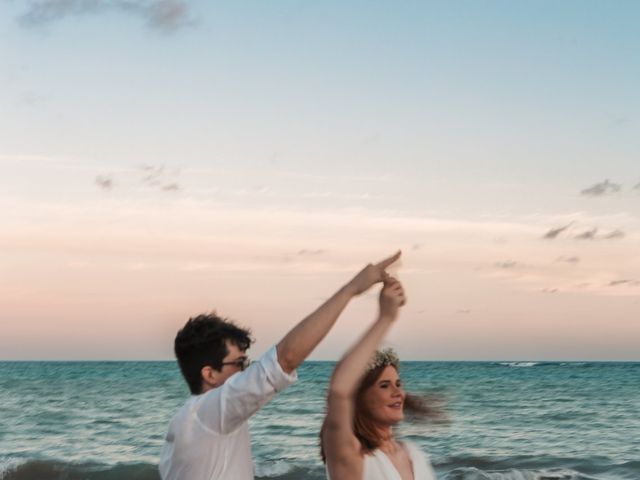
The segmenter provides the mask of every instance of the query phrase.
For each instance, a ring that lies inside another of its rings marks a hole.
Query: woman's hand
[[[345,354],[337,364],[330,381],[327,414],[323,428],[322,443],[326,457],[329,474],[335,479],[345,479],[362,478],[364,461],[361,444],[354,434],[352,427],[357,387],[365,374],[367,364],[393,324],[399,309],[405,302],[405,295],[401,282],[385,273],[384,269],[399,258],[399,253],[375,265],[370,265],[357,275],[353,283],[359,285],[358,291],[363,291],[377,281],[383,281],[384,285],[379,297],[380,312],[375,322],[367,329],[362,337]]]
[[[388,319],[395,320],[398,314],[399,308],[406,303],[406,299],[403,287],[400,281],[392,277],[388,277],[384,282],[384,286],[380,293],[379,300],[380,316]]]

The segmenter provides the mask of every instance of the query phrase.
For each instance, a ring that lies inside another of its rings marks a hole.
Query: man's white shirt
[[[248,419],[278,392],[294,382],[298,378],[295,371],[289,374],[283,371],[277,359],[277,350],[274,346],[245,370],[229,377],[223,385],[200,395],[192,395],[171,420],[159,464],[160,473],[163,480],[252,480],[254,476],[254,467],[251,454]]]

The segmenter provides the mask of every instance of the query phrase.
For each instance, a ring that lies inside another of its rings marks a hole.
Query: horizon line
[[[640,359],[634,360],[593,360],[579,359],[565,360],[505,359],[475,360],[420,360],[410,359],[408,360],[401,360],[400,363],[422,362],[427,363],[581,363],[585,362],[590,363],[640,363]],[[27,359],[0,359],[0,363],[41,363],[45,362],[56,363],[106,363],[110,362],[115,363],[156,363],[177,362],[177,359]],[[305,363],[321,363],[336,362],[340,359],[314,359],[302,361]]]

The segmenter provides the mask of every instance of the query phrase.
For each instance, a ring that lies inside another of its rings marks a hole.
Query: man
[[[327,334],[351,298],[360,294],[387,278],[385,269],[400,257],[398,253],[374,265],[369,264],[316,310],[300,322],[257,361],[249,365],[246,352],[252,341],[248,332],[213,314],[191,318],[178,333],[175,340],[175,351],[180,368],[192,394],[171,420],[159,466],[163,480],[249,480],[254,478],[253,462],[251,457],[248,419],[278,392],[296,380],[296,369]]]

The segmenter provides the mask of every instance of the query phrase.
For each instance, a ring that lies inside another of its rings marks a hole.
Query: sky
[[[403,261],[393,271],[404,283],[408,301],[386,342],[408,360],[640,360],[640,29],[640,4],[634,1],[473,1],[231,2],[163,0],[0,0],[0,360],[170,360],[175,333],[190,316],[213,310],[251,328],[257,341],[251,351],[258,356],[361,269],[401,248]],[[376,317],[376,289],[353,300],[311,359],[337,359]]]

